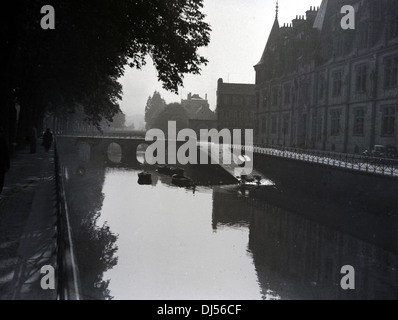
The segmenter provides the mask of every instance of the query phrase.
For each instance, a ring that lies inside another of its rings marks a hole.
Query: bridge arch
[[[110,142],[107,148],[107,159],[111,162],[117,164],[121,163],[122,159],[123,151],[121,145],[116,142]]]
[[[148,148],[150,144],[146,143],[142,143],[138,145],[136,149],[136,157],[137,161],[141,164],[145,164],[146,163],[145,156],[146,149]]]

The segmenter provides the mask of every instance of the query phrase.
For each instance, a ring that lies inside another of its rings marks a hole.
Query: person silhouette
[[[4,186],[5,174],[9,171],[10,167],[10,163],[9,152],[7,144],[4,133],[3,128],[0,128],[0,193],[1,195]]]
[[[43,136],[43,145],[46,151],[47,152],[48,152],[52,145],[53,141],[53,134],[52,134],[50,129],[48,127],[47,129]]]

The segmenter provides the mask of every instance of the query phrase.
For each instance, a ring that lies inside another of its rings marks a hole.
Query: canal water
[[[260,300],[285,299],[398,299],[397,218],[393,216],[377,218],[363,210],[286,194],[276,188],[259,193],[245,192],[232,183],[218,167],[185,166],[186,174],[199,183],[196,188],[180,188],[173,185],[169,176],[160,174],[152,167],[146,167],[134,161],[122,162],[117,152],[110,154],[96,153],[87,146],[60,139],[58,145],[64,176],[68,208],[72,224],[82,289],[84,299],[149,300]],[[341,285],[341,267],[351,265],[355,270],[355,290],[342,290]],[[140,185],[138,175],[145,169],[153,175],[151,185]],[[348,228],[349,220],[344,217],[357,217],[361,219],[360,229]],[[374,224],[379,220],[380,226]]]

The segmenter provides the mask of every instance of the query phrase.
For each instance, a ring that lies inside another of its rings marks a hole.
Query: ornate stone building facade
[[[306,16],[297,16],[291,24],[280,26],[278,20],[278,12],[264,52],[259,63],[255,66],[256,76],[256,143],[291,146],[349,153],[360,153],[376,144],[398,147],[398,133],[396,120],[398,108],[398,0],[323,0],[319,8],[312,8],[306,12]],[[341,20],[346,15],[341,13],[341,9],[345,4],[355,7],[355,29],[344,30],[341,26]]]

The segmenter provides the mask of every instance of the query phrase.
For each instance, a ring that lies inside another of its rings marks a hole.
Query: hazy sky
[[[159,91],[167,103],[180,102],[182,96],[185,100],[189,92],[196,93],[203,97],[207,94],[211,109],[215,110],[216,102],[217,79],[223,78],[224,82],[239,83],[254,83],[255,75],[253,67],[260,59],[266,43],[275,18],[276,0],[204,0],[204,12],[207,16],[206,21],[210,24],[212,29],[210,43],[208,47],[201,49],[200,53],[209,60],[209,64],[202,69],[201,75],[196,76],[186,75],[184,82],[184,87],[180,89],[179,95],[175,95],[162,89],[162,85],[158,82],[156,70],[149,57],[147,65],[141,70],[128,69],[121,81],[123,85],[124,94],[121,109],[128,115],[143,114],[148,97],[152,95],[155,90]],[[279,24],[288,23],[298,15],[303,15],[312,6],[321,6],[321,0],[279,0]]]

